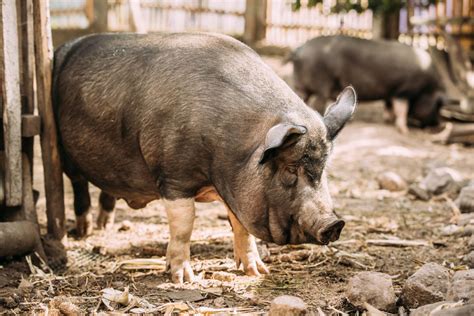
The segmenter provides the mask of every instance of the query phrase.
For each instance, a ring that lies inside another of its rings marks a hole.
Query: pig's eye
[[[296,183],[298,177],[297,175],[298,167],[296,166],[287,166],[281,174],[281,179],[282,183],[286,186],[294,186]]]
[[[296,174],[298,170],[298,167],[295,165],[290,165],[286,168],[287,172],[294,174]]]

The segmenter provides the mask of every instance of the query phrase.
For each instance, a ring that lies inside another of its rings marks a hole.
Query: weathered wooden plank
[[[22,75],[21,92],[25,99],[22,103],[22,114],[33,114],[35,106],[35,93],[34,89],[35,73],[34,39],[33,18],[33,4],[32,0],[24,0],[19,2],[20,4],[21,30],[21,42],[22,46],[21,50],[22,56],[21,60],[22,68]],[[33,150],[34,138],[23,138],[23,152],[28,156],[30,167],[31,177],[33,177]],[[21,134],[25,136],[23,129]],[[22,121],[22,130],[24,125]]]
[[[38,101],[38,111],[41,117],[42,129],[40,136],[43,162],[46,203],[48,226],[48,233],[52,235],[55,239],[62,240],[65,236],[64,194],[61,165],[58,148],[56,126],[52,106],[51,95],[52,73],[52,59],[53,53],[48,0],[35,0],[33,13],[34,19],[34,34],[36,65],[37,91]]]
[[[5,182],[6,206],[17,206],[21,205],[22,199],[22,181],[21,148],[21,108],[20,85],[19,52],[17,21],[17,10],[15,1],[1,1],[1,18],[2,48],[3,56],[2,60],[3,76],[3,122],[5,153]]]

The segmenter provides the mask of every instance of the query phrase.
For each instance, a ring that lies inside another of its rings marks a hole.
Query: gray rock
[[[468,249],[470,250],[474,250],[474,235],[471,235],[471,237],[468,243]]]
[[[272,301],[269,312],[269,316],[283,316],[287,315],[291,316],[308,315],[308,308],[305,302],[301,299],[294,296],[284,295],[276,298]]]
[[[458,225],[463,226],[469,225],[470,224],[474,225],[474,213],[463,213],[465,214],[460,214],[458,221]]]
[[[442,167],[440,168],[436,168],[431,170],[423,180],[419,184],[420,188],[424,189],[431,194],[436,195],[441,194],[445,192],[451,192],[459,190],[461,184],[463,179],[461,175],[456,171],[450,168],[446,167]]]
[[[474,298],[474,269],[469,269],[471,270],[467,270],[457,271],[454,275],[447,296],[447,300],[457,301],[462,300],[467,301]]]
[[[458,207],[462,213],[473,213],[474,211],[474,186],[467,186],[463,188],[462,188],[460,192],[459,196],[456,201],[456,203]]]
[[[424,201],[428,201],[431,197],[430,193],[424,188],[422,188],[417,184],[413,184],[409,186],[408,193],[414,196],[419,199]]]
[[[459,236],[461,237],[470,236],[474,234],[474,225],[470,224],[463,226],[451,224],[446,226],[441,229],[441,234],[444,236]]]
[[[433,313],[432,312],[432,316],[470,316],[474,315],[474,304],[469,304],[467,305],[451,308],[442,309]]]
[[[368,303],[377,309],[388,312],[396,311],[396,305],[397,297],[396,297],[390,276],[386,274],[377,272],[360,272],[351,278],[348,283],[348,287],[346,293],[348,299],[350,303],[360,309],[365,309],[364,303]]]
[[[463,260],[469,268],[473,269],[474,267],[474,251],[472,251],[464,257]]]
[[[385,190],[392,191],[402,191],[407,189],[407,184],[403,178],[401,176],[394,172],[384,172],[377,177],[377,181],[379,185],[380,188]]]
[[[411,310],[410,316],[461,316],[474,315],[474,304],[463,305],[459,302],[445,301],[434,303],[433,304],[425,305],[414,310]]]
[[[444,301],[440,301],[442,302],[438,302],[422,306],[412,310],[411,309],[410,316],[430,316],[432,311],[439,307],[439,306],[447,304],[453,304],[456,302]]]
[[[450,273],[448,269],[436,263],[427,263],[421,267],[418,271],[408,278],[402,290],[402,297],[404,304],[411,308],[416,308],[423,305],[430,304],[444,300],[448,291],[450,278]]]

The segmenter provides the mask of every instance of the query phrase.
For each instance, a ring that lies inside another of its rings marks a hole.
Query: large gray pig
[[[287,59],[292,61],[294,66],[294,79],[295,89],[298,95],[307,102],[312,94],[318,97],[314,107],[321,111],[329,99],[334,99],[341,88],[350,84],[355,87],[360,101],[385,100],[389,116],[396,120],[396,124],[400,131],[406,132],[407,116],[417,125],[422,127],[436,125],[438,121],[439,108],[445,103],[445,89],[431,57],[429,53],[421,49],[414,48],[395,41],[373,40],[368,40],[338,35],[314,38],[295,50]]]
[[[254,236],[266,241],[280,244],[309,242],[326,244],[339,238],[344,222],[335,215],[327,185],[325,167],[335,137],[355,110],[356,96],[352,88],[347,88],[323,118],[309,107],[247,46],[229,37],[202,33],[178,33],[163,35],[111,34],[87,36],[61,46],[55,54],[53,100],[59,131],[65,171],[72,181],[78,232],[84,235],[92,229],[88,181],[101,188],[99,225],[109,223],[116,198],[124,198],[132,208],[142,208],[152,200],[163,199],[170,227],[170,240],[167,251],[167,262],[174,282],[192,281],[193,273],[190,263],[190,238],[195,216],[194,201],[223,201],[228,208],[230,221],[233,228],[235,260],[250,276],[268,272],[257,252]]]

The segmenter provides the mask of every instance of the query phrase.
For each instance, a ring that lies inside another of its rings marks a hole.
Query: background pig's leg
[[[395,125],[399,132],[403,134],[407,134],[408,132],[407,124],[408,106],[408,100],[404,99],[399,99],[395,98],[391,101],[393,102],[393,106],[395,117]]]
[[[385,100],[384,112],[383,117],[385,123],[389,124],[393,124],[395,121],[395,115],[393,107],[393,103],[392,100]]]
[[[91,235],[93,230],[92,217],[90,210],[91,202],[88,187],[88,181],[83,178],[81,175],[76,178],[71,178],[72,185],[74,194],[74,209],[76,217],[76,225],[77,235],[80,237]]]
[[[114,210],[116,198],[103,191],[101,191],[99,198],[99,203],[100,209],[99,214],[97,220],[97,225],[99,229],[111,229],[114,223],[115,214]]]
[[[195,215],[195,210],[194,199],[179,199],[174,201],[164,200],[164,204],[166,209],[170,231],[170,239],[167,250],[167,268],[170,272],[173,283],[183,283],[183,281],[187,281],[192,282],[194,277],[190,262],[190,241]]]
[[[265,274],[269,273],[269,270],[261,260],[256,246],[255,237],[249,234],[232,212],[232,211],[228,209],[228,214],[233,231],[234,235],[234,257],[237,265],[237,269],[240,268],[240,264],[242,264],[245,272],[248,275],[255,276],[259,276],[261,272]]]

